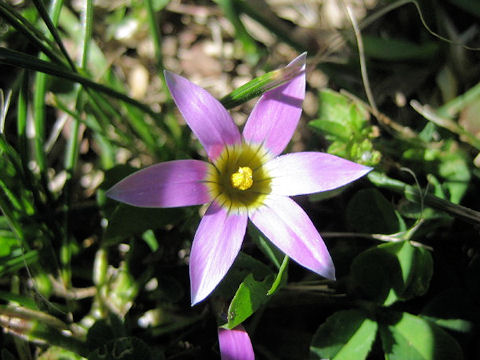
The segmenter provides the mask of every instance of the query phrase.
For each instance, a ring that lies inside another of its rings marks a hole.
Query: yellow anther
[[[231,183],[234,188],[241,190],[246,190],[250,188],[253,184],[253,176],[252,169],[249,167],[239,167],[237,172],[233,173],[231,176]]]

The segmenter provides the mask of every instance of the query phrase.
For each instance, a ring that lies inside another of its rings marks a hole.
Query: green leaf
[[[413,247],[408,243],[410,247],[412,247],[414,251],[413,264],[413,268],[409,271],[407,284],[401,296],[405,300],[424,295],[428,290],[431,279],[433,275],[433,259],[430,253],[427,249],[419,247]],[[406,262],[408,261],[407,256],[404,257],[400,255],[402,267],[406,267]]]
[[[478,311],[478,307],[472,297],[470,292],[458,287],[453,287],[435,296],[425,307],[421,312],[421,317],[427,319],[444,328],[455,331],[458,333],[469,334],[473,332],[475,324],[480,322],[480,315]]]
[[[223,327],[230,329],[241,323],[249,317],[272,297],[287,281],[289,257],[285,255],[276,277],[266,265],[250,256],[240,252],[232,268],[224,281],[219,286],[215,293],[225,298],[231,297],[234,294],[228,310],[227,319],[228,322]],[[235,286],[240,283],[237,289]],[[260,281],[254,279],[264,279]]]
[[[327,139],[331,140],[340,139],[346,141],[348,141],[351,133],[348,127],[335,121],[325,120],[314,120],[309,122],[309,125],[315,129],[326,135]]]
[[[255,280],[252,274],[249,274],[239,287],[233,299],[230,304],[227,317],[228,320],[224,327],[228,329],[232,329],[241,323],[249,317],[259,308],[269,300],[268,292],[272,285],[274,279],[272,275],[267,276],[263,281],[259,281]]]
[[[17,248],[8,256],[4,257],[0,257],[0,277],[8,273],[16,272],[20,269],[24,268],[25,266],[30,264],[39,260],[40,256],[39,252],[37,250],[33,250],[23,253],[21,248]]]
[[[360,293],[363,296],[370,300],[382,305],[389,306],[398,301],[404,301],[423,294],[427,291],[433,271],[433,261],[429,252],[424,249],[414,247],[407,241],[398,242],[383,244],[362,253],[354,259],[351,268],[352,284]]]
[[[4,301],[8,302],[12,304],[16,304],[30,309],[37,310],[38,310],[38,308],[36,304],[35,299],[30,296],[22,295],[0,290],[0,299]]]
[[[347,140],[358,130],[364,125],[368,117],[368,113],[358,105],[354,103],[347,97],[339,93],[329,89],[324,89],[319,94],[319,105],[318,118],[309,123],[312,127],[336,138]]]
[[[393,206],[378,190],[372,188],[358,191],[350,201],[347,207],[346,216],[347,222],[352,229],[359,232],[381,234],[393,234],[402,230],[400,222]]]
[[[449,335],[441,329],[432,323],[426,320],[408,313],[392,313],[390,319],[385,319],[387,323],[380,324],[380,333],[385,354],[385,359],[390,360],[458,360],[463,359],[462,351],[458,343]]]
[[[439,174],[446,179],[445,186],[447,188],[450,195],[450,201],[456,204],[458,204],[463,197],[467,190],[471,176],[470,174],[469,165],[467,164],[466,157],[460,150],[456,150],[453,153],[453,149],[449,149],[446,154],[441,158],[441,162],[439,166]]]
[[[8,256],[14,249],[18,247],[18,241],[15,237],[14,234],[9,231],[1,230],[0,231],[0,259],[3,257]]]
[[[362,104],[356,102],[344,95],[328,89],[320,91],[319,98],[319,105],[318,118],[308,124],[323,134],[328,140],[332,142],[328,149],[329,153],[371,166],[375,165],[379,162],[381,155],[378,151],[374,150],[372,139],[376,136],[373,128],[369,123],[369,113]]]
[[[328,318],[325,323],[318,328],[313,338],[310,348],[313,359],[319,359],[346,360],[353,359],[358,360],[365,359],[369,353],[376,336],[378,326],[376,322],[366,317],[364,313],[358,310],[347,310],[337,312]]]

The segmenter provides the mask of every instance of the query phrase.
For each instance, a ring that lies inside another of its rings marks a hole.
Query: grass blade
[[[161,114],[155,112],[148,106],[134,99],[107,86],[100,84],[81,75],[73,72],[65,68],[65,66],[59,67],[51,63],[17,51],[1,47],[0,48],[0,63],[13,66],[41,72],[79,83],[87,87],[103,93],[117,99],[132,105],[136,107],[158,120],[162,119]]]
[[[31,43],[34,46],[41,51],[53,62],[60,65],[65,65],[61,58],[57,53],[53,43],[44,36],[39,30],[34,27],[22,16],[4,2],[0,2],[0,16],[4,19],[14,28],[25,36]]]
[[[56,26],[58,23],[58,19],[60,15],[60,11],[63,5],[63,0],[56,0],[52,2],[51,6],[52,20],[50,17],[44,5],[41,1],[37,0],[33,0],[33,2],[55,41],[63,55],[73,70],[75,69],[75,64],[74,64],[65,48],[61,39],[57,31]]]

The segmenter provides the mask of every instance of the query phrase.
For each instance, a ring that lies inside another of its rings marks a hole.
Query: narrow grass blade
[[[158,120],[162,119],[161,114],[155,112],[146,105],[133,99],[128,96],[109,87],[98,83],[65,68],[65,66],[59,67],[51,63],[17,51],[1,47],[0,48],[0,63],[12,66],[19,67],[41,72],[79,83],[89,88],[96,90],[112,97],[130,104],[136,107]]]
[[[42,34],[39,30],[34,27],[23,17],[6,3],[4,2],[0,2],[0,16],[10,24],[14,28],[25,36],[31,43],[34,46],[45,54],[51,61],[60,65],[64,65],[64,64],[53,43]]]
[[[73,70],[75,69],[75,65],[66,50],[58,32],[56,28],[60,14],[61,9],[63,5],[63,0],[56,0],[52,2],[51,7],[51,11],[52,17],[51,19],[42,1],[36,0],[32,0],[47,27],[60,50],[72,69]]]
[[[246,29],[241,20],[240,17],[241,12],[239,10],[235,0],[216,0],[216,3],[221,7],[224,14],[232,24],[235,30],[235,38],[239,40],[241,43],[245,52],[246,52],[248,59],[251,63],[257,62],[261,55],[261,52],[256,43],[255,39],[253,39]]]
[[[314,50],[312,48],[312,44],[307,37],[299,37],[294,34],[294,27],[289,25],[284,21],[278,18],[278,16],[273,12],[265,1],[235,0],[235,4],[239,11],[250,17],[262,25],[267,30],[291,46],[298,51]]]

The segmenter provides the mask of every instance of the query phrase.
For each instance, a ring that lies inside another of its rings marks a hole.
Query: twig
[[[350,6],[345,4],[344,5],[348,15],[352,24],[357,42],[359,54],[360,66],[362,79],[368,101],[373,111],[375,118],[379,113],[378,109],[373,96],[368,78],[368,75],[366,67],[364,49],[360,29]]]
[[[405,240],[401,238],[396,234],[391,235],[379,234],[362,233],[350,232],[322,232],[322,237],[327,238],[340,238],[344,237],[353,238],[355,237],[381,241],[384,242],[397,242]],[[424,248],[431,251],[434,249],[427,245],[414,241],[408,240],[412,246]]]
[[[52,277],[50,277],[53,287],[53,291],[56,296],[62,297],[69,300],[79,300],[95,296],[97,292],[97,288],[94,286],[83,288],[72,288],[66,289],[63,284]]]

